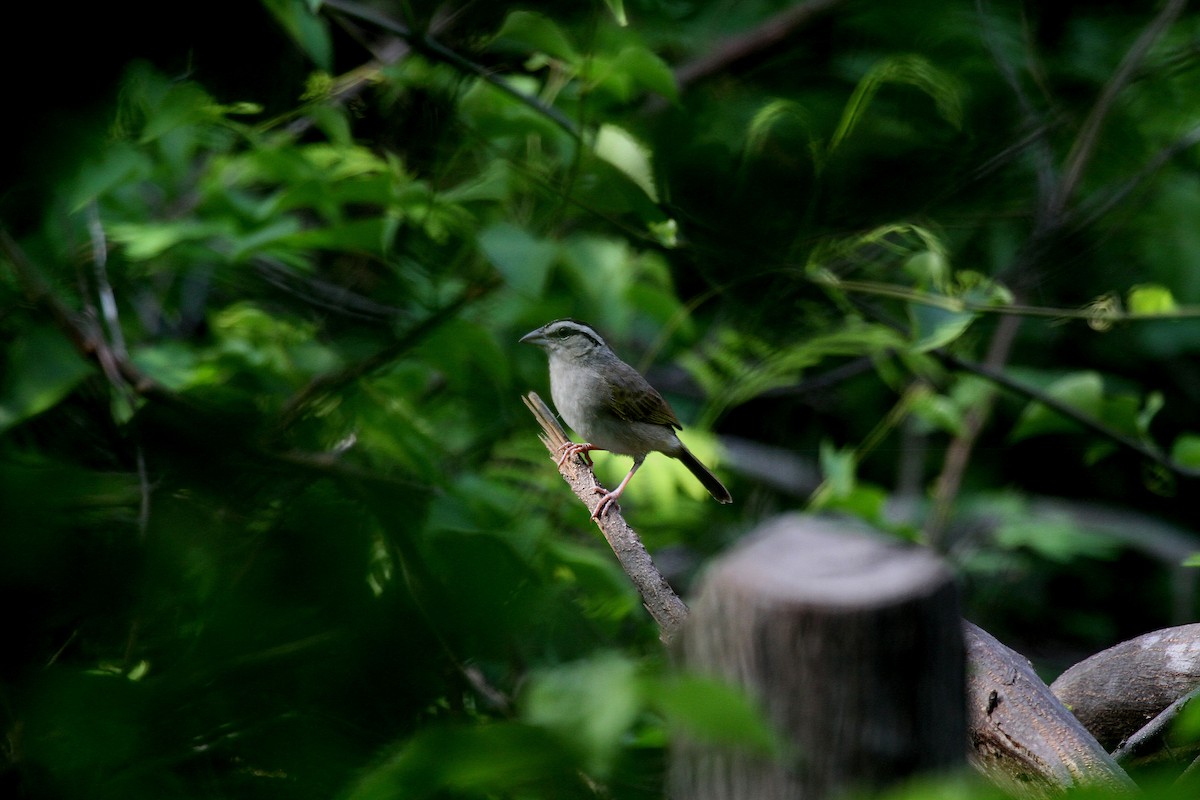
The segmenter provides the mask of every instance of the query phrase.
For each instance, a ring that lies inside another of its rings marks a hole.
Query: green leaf
[[[673,732],[701,742],[734,746],[766,755],[780,752],[783,746],[759,706],[741,689],[713,679],[696,676],[677,676],[648,681],[647,694],[651,701],[663,715]]]
[[[578,62],[579,56],[567,37],[556,23],[541,14],[528,11],[518,10],[510,13],[505,19],[492,41],[492,47],[516,49],[522,52],[540,52],[572,64]]]
[[[138,141],[143,144],[161,139],[168,134],[179,129],[216,120],[220,113],[220,107],[215,104],[211,97],[196,84],[186,83],[172,84],[158,99],[157,103],[147,110],[147,116]]]
[[[1169,314],[1175,312],[1178,308],[1171,291],[1167,288],[1156,284],[1142,284],[1131,288],[1128,294],[1127,305],[1131,313],[1147,315]]]
[[[536,796],[554,796],[548,792],[554,786],[572,785],[576,766],[556,737],[545,729],[520,723],[499,723],[457,727],[440,726],[426,727],[380,764],[366,772],[343,796],[345,800],[421,800],[453,796],[531,796],[532,787],[543,787]]]
[[[963,111],[962,97],[964,92],[960,82],[952,75],[936,67],[925,58],[915,55],[899,55],[883,59],[870,69],[858,84],[848,101],[838,125],[830,140],[827,152],[834,152],[854,131],[878,90],[887,83],[912,85],[934,99],[940,115],[956,128],[961,127]]]
[[[1147,394],[1145,401],[1135,420],[1135,427],[1141,436],[1148,438],[1150,425],[1156,415],[1165,406],[1165,398],[1161,392],[1154,391]]]
[[[938,249],[927,249],[915,253],[906,260],[903,267],[904,271],[914,279],[914,284],[921,288],[932,290],[941,290],[949,285],[951,273],[949,263],[944,252]]]
[[[916,392],[909,400],[909,411],[930,430],[940,430],[957,436],[962,432],[964,424],[964,409],[951,398],[933,391],[932,389],[926,388]]]
[[[1104,400],[1102,378],[1098,373],[1086,371],[1069,374],[1051,383],[1045,390],[1049,396],[1091,417],[1100,418]],[[1010,435],[1010,439],[1014,441],[1051,433],[1075,432],[1080,429],[1077,423],[1039,403],[1033,402],[1026,407]]]
[[[559,252],[559,245],[555,242],[536,238],[525,230],[506,222],[499,222],[485,229],[479,236],[479,244],[486,257],[499,271],[510,286],[520,294],[533,298],[540,297],[544,289],[549,271]]]
[[[847,496],[854,489],[856,482],[857,459],[853,450],[836,448],[831,442],[826,440],[821,442],[819,453],[819,463],[828,493],[834,496]]]
[[[10,346],[0,387],[0,431],[5,430],[56,405],[93,371],[91,365],[80,356],[70,342],[56,329],[46,325],[38,325],[31,328]]]
[[[792,124],[797,125],[808,140],[810,149],[815,145],[808,114],[802,105],[790,99],[773,99],[762,106],[753,116],[747,128],[745,151],[749,154],[757,154],[763,150],[769,138],[779,129]]]
[[[82,169],[73,189],[70,191],[68,203],[72,213],[79,211],[88,203],[121,185],[130,185],[149,177],[153,168],[152,162],[144,153],[125,143],[118,143],[104,151],[99,161],[87,165]]]
[[[326,72],[332,72],[332,43],[324,20],[317,16],[311,3],[304,0],[264,0],[265,5],[288,34],[304,51],[318,68]]]
[[[1189,433],[1184,433],[1177,437],[1171,446],[1171,458],[1181,464],[1193,468],[1200,468],[1200,435]]]
[[[569,743],[579,752],[588,771],[602,776],[608,771],[623,739],[641,710],[640,691],[633,662],[617,654],[609,653],[534,673],[521,701],[524,721],[555,732],[560,739]]]
[[[613,68],[622,71],[638,86],[656,93],[673,102],[678,101],[678,88],[673,70],[656,54],[643,46],[629,46],[619,52],[613,62]]]
[[[1188,567],[1200,567],[1200,552],[1198,552],[1190,555],[1181,562],[1181,566]]]
[[[595,155],[615,167],[637,185],[653,202],[659,202],[651,165],[651,153],[649,149],[626,131],[618,126],[606,123],[602,125],[597,133],[593,147]]]
[[[142,261],[150,259],[183,242],[206,240],[232,232],[232,225],[223,220],[214,221],[197,219],[186,219],[171,222],[157,221],[142,223],[122,223],[109,226],[108,233],[111,240],[125,248],[125,256],[132,261]]]
[[[605,1],[617,24],[623,27],[629,23],[624,9],[623,0],[605,0]]]
[[[1058,518],[1045,515],[1039,515],[1035,517],[1021,516],[1004,521],[995,531],[994,538],[998,545],[1009,549],[1024,548],[1052,561],[1065,564],[1080,558],[1087,558],[1108,560],[1115,558],[1121,547],[1121,542],[1112,536],[1098,531],[1083,529],[1065,516]]]
[[[199,350],[182,342],[169,340],[157,344],[136,348],[132,354],[132,359],[138,368],[158,383],[170,390],[178,392],[197,385],[216,382],[220,378],[221,371],[215,364],[203,362]]]
[[[590,617],[616,620],[623,619],[641,608],[640,598],[628,578],[609,553],[561,539],[552,538],[544,544],[549,553],[557,562],[554,571],[558,579],[577,584],[581,590],[579,602],[584,605],[585,611]]]
[[[976,312],[952,310],[919,302],[910,302],[908,306],[913,343],[910,347],[917,352],[926,352],[948,345],[960,337],[978,316]]]

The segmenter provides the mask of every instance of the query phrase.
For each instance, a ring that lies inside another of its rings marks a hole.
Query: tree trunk
[[[763,525],[750,540],[717,561],[707,575],[677,645],[685,668],[744,686],[791,748],[784,759],[774,759],[696,742],[680,742],[672,756],[671,795],[679,800],[825,798],[849,789],[875,789],[918,773],[947,769],[965,762],[964,647],[956,590],[949,570],[929,551],[901,545],[847,523],[792,514]]]
[[[981,773],[1014,796],[1033,799],[1059,797],[1069,789],[1087,786],[1104,788],[1115,792],[1135,790],[1133,782],[1115,761],[1037,676],[1029,661],[973,624],[966,623],[965,630],[970,673],[967,688],[971,762]]]
[[[1140,729],[1171,704],[1200,687],[1200,624],[1191,624],[1149,633],[1119,644],[1092,656],[1066,670],[1049,688],[1065,704],[1106,749],[1112,750]]]

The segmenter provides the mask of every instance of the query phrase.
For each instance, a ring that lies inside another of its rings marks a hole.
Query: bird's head
[[[577,320],[566,318],[553,321],[521,337],[519,341],[536,345],[544,349],[551,357],[560,356],[583,358],[591,355],[609,351],[608,346],[594,328]]]

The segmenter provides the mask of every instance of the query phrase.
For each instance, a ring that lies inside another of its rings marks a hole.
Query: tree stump
[[[959,766],[965,759],[964,646],[956,589],[950,572],[932,552],[905,546],[848,523],[801,515],[789,515],[765,524],[746,542],[718,560],[707,573],[677,646],[685,669],[742,686],[755,698],[790,749],[782,759],[691,741],[679,743],[671,757],[671,796],[679,800],[762,800],[829,797],[846,790],[880,788],[912,775]]]

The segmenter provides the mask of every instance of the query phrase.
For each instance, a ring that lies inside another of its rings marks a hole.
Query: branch
[[[581,138],[581,132],[577,124],[556,108],[515,88],[503,78],[482,65],[471,60],[443,45],[427,34],[415,32],[408,27],[364,5],[348,0],[324,0],[323,6],[376,26],[406,40],[415,50],[432,59],[446,63],[464,73],[478,77],[551,120],[576,140]]]
[[[462,291],[457,298],[431,314],[393,342],[374,354],[338,371],[321,375],[311,380],[308,384],[285,403],[280,413],[280,421],[276,427],[278,431],[286,430],[316,401],[333,391],[350,383],[386,365],[413,346],[446,321],[459,313],[465,306],[489,292],[495,287],[495,283],[473,284]]]
[[[1118,644],[1085,659],[1066,670],[1053,682],[1051,689],[1058,698],[1072,709],[1075,715],[1104,746],[1117,749],[1121,758],[1137,755],[1153,737],[1155,728],[1161,729],[1167,718],[1154,721],[1165,711],[1189,697],[1200,687],[1200,624],[1191,624],[1154,631]]]
[[[658,570],[637,533],[631,528],[617,510],[611,508],[597,523],[625,572],[637,589],[645,607],[659,626],[661,639],[666,643],[677,633],[688,613],[687,607]],[[569,459],[559,468],[560,474],[590,511],[594,511],[600,500],[596,489],[601,487],[591,469],[585,466],[581,457]],[[552,412],[537,393],[531,392],[522,399],[534,415],[542,429],[541,440],[553,456],[569,440]]]
[[[154,395],[170,398],[174,395],[140,370],[124,352],[119,353],[109,346],[95,320],[90,320],[73,311],[57,297],[40,271],[6,230],[0,228],[0,250],[12,265],[18,282],[29,301],[47,313],[53,322],[68,338],[81,355],[97,364],[108,378],[115,383],[122,381],[134,393],[145,396]]]
[[[927,542],[936,549],[942,549],[943,540],[974,446],[990,414],[994,399],[994,393],[990,393],[965,414],[963,429],[949,444],[933,493],[933,507],[924,531]],[[1019,317],[1008,316],[1002,318],[990,342],[983,366],[998,373],[1009,358],[1021,321]]]
[[[984,42],[995,65],[1017,100],[1021,110],[1028,133],[1021,142],[988,161],[993,162],[1016,149],[1021,149],[1027,144],[1034,145],[1035,174],[1038,180],[1039,196],[1050,196],[1054,181],[1053,157],[1048,138],[1048,127],[1040,117],[1022,86],[1015,70],[1003,57],[992,26],[988,24],[985,12],[985,0],[977,0],[976,10],[982,24]]]
[[[1121,743],[1112,754],[1118,763],[1124,763],[1137,757],[1161,750],[1171,726],[1190,702],[1200,695],[1200,688],[1197,688],[1175,700],[1138,731]]]
[[[1116,206],[1121,203],[1139,186],[1151,177],[1169,161],[1200,143],[1200,127],[1195,127],[1161,150],[1131,178],[1116,189],[1093,208],[1084,213],[1084,209],[1077,210],[1077,218],[1074,223],[1074,227],[1082,229],[1096,222]]]
[[[725,39],[710,51],[681,65],[675,72],[676,81],[680,88],[716,73],[747,57],[781,42],[819,15],[839,5],[843,0],[807,0],[784,10],[749,31]]]
[[[1133,792],[1136,788],[1127,774],[1039,678],[1027,660],[970,622],[964,624],[968,663],[967,704],[970,756],[973,766],[999,786],[1008,789],[1015,798],[1058,798],[1064,790],[1080,786],[1101,787],[1120,792]]]
[[[1048,208],[1052,222],[1059,219],[1082,176],[1084,170],[1094,152],[1100,131],[1118,95],[1127,85],[1151,47],[1179,16],[1186,4],[1186,0],[1168,0],[1161,11],[1146,27],[1126,54],[1089,113],[1068,155],[1063,176]]]
[[[1007,375],[1001,370],[988,365],[966,361],[946,352],[938,350],[933,352],[945,365],[980,376],[1003,388],[1046,406],[1055,412],[1139,455],[1162,466],[1182,478],[1200,479],[1200,468],[1190,467],[1173,459],[1157,448],[1125,434],[1107,425],[1095,417],[1088,415],[1035,387],[1017,380]]]

